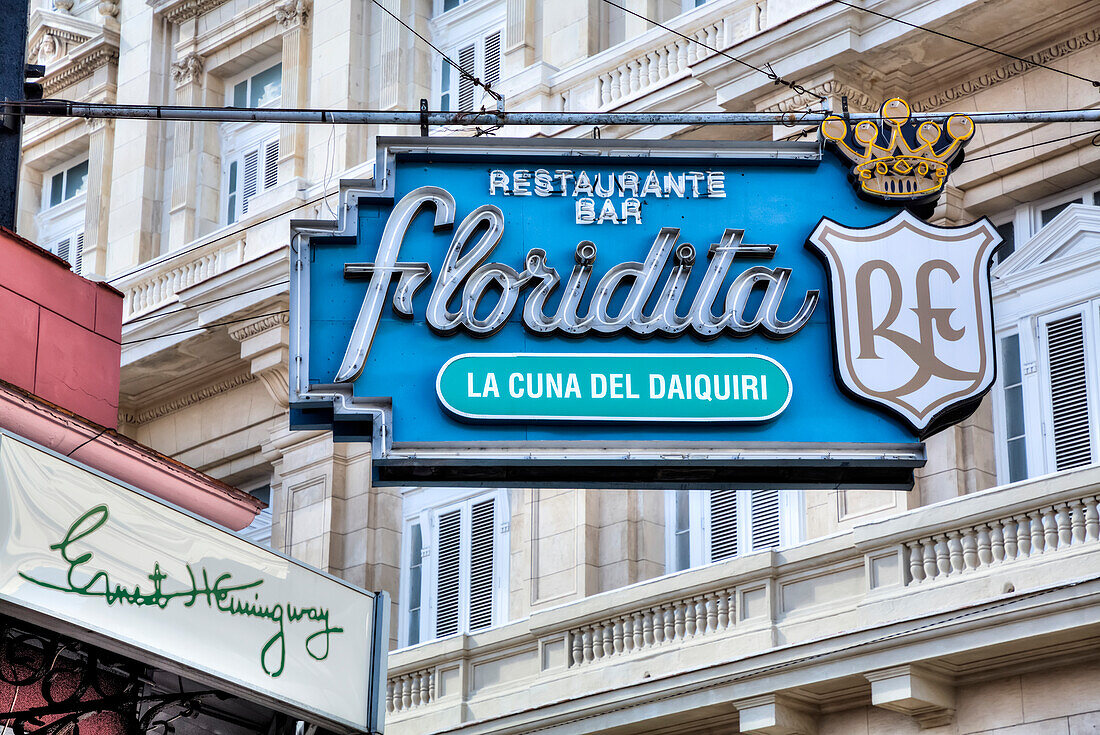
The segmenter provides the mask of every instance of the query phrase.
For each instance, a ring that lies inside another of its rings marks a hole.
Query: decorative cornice
[[[307,0],[286,0],[275,6],[275,19],[285,29],[301,26],[305,27],[308,23],[311,10],[311,3]]]
[[[56,96],[62,90],[90,76],[102,67],[109,65],[117,65],[119,57],[118,47],[104,43],[77,57],[72,59],[68,65],[48,75],[42,79],[43,95],[48,98]]]
[[[252,382],[257,379],[251,372],[246,371],[223,381],[191,393],[185,396],[137,413],[125,413],[120,417],[124,422],[135,425],[143,424],[174,412],[204,400]]]
[[[761,112],[776,113],[801,112],[819,105],[818,95],[829,97],[836,97],[847,96],[850,108],[859,111],[873,111],[878,109],[878,102],[862,91],[850,85],[835,79],[831,79],[807,88],[806,92],[788,97],[765,107]]]
[[[280,326],[289,324],[289,315],[284,313],[266,316],[237,329],[229,331],[229,336],[239,342],[261,333]]]
[[[198,17],[215,9],[226,3],[229,0],[184,0],[177,3],[167,3],[168,7],[163,12],[163,17],[173,24],[179,24]]]
[[[201,76],[204,67],[203,58],[198,54],[194,52],[190,52],[171,64],[171,73],[173,78],[177,85],[183,85],[198,80]]]
[[[1093,29],[1024,57],[1025,61],[1014,61],[997,69],[961,83],[914,103],[911,109],[915,112],[924,112],[944,107],[1034,69],[1034,63],[1047,65],[1052,61],[1092,46],[1100,40],[1100,29]]]

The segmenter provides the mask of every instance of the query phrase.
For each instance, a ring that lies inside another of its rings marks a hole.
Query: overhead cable
[[[766,63],[762,66],[757,66],[717,48],[630,9],[612,0],[603,0],[606,4],[620,9],[626,13],[659,27],[690,42],[698,45],[768,77],[775,84],[788,87],[797,94],[802,94],[814,97],[820,102],[826,102],[826,97],[807,89],[802,85],[783,79],[772,68],[770,62]]]
[[[1092,145],[1100,148],[1100,131],[1094,130],[1064,136],[1034,143],[1005,150],[974,157],[968,157],[964,159],[964,163],[968,163],[1020,151],[1034,148],[1040,146],[1082,137],[1089,135],[1093,135]]]
[[[1100,89],[1100,82],[1074,73],[1052,67],[1046,64],[1019,56],[939,31],[903,20],[856,4],[847,0],[830,0],[833,2],[888,20],[895,22],[960,43],[1006,57],[1014,60],[1061,74],[1086,82]]]
[[[260,225],[297,210],[317,203],[329,196],[336,195],[336,191],[328,194],[323,194],[313,199],[301,203],[288,209],[283,210],[224,234],[218,239],[226,239],[242,233],[253,227]],[[159,259],[155,259],[139,267],[121,274],[105,282],[111,284],[124,278],[128,278],[155,266],[160,265],[163,261]],[[174,259],[207,246],[210,242],[202,242],[193,246],[170,254]]]
[[[261,318],[289,313],[289,309],[284,309],[278,311],[254,315],[247,317],[232,320],[228,320],[196,327],[176,330],[154,336],[129,340],[124,340],[121,344],[125,346],[183,334],[206,330],[238,323],[250,321]]]
[[[382,10],[405,28],[435,51],[453,67],[457,69],[461,75],[475,85],[481,88],[495,100],[499,103],[503,103],[503,97],[490,87],[488,83],[484,82],[467,70],[455,62],[429,40],[387,8],[378,0],[371,0],[371,2]]]

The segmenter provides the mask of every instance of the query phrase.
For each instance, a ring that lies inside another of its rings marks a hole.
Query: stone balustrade
[[[1100,563],[1100,467],[1095,466],[977,493],[865,523],[847,531],[778,551],[761,552],[658,578],[531,612],[528,617],[477,633],[452,636],[390,653],[387,709],[395,732],[440,731],[460,726],[475,711],[489,718],[534,710],[564,695],[582,697],[631,685],[654,674],[690,677],[694,671],[865,631],[869,637],[884,626],[991,603],[1002,606],[1006,595],[1034,595],[1035,591],[1076,584]]]
[[[596,662],[615,656],[637,652],[698,637],[720,634],[728,629],[733,622],[734,602],[734,589],[724,589],[648,607],[571,630],[567,634],[570,654],[569,667]]]
[[[905,548],[910,585],[932,582],[974,571],[1020,561],[1086,544],[1096,544],[1100,538],[1100,519],[1097,496],[1088,495],[1057,504],[1040,506],[1025,512],[991,520],[985,523],[955,529],[907,542]]]
[[[231,238],[219,238],[179,254],[168,254],[157,260],[144,264],[134,271],[131,277],[124,275],[116,284],[124,294],[123,321],[153,310],[173,301],[178,292],[222,273],[244,262],[246,245],[244,237],[238,232]]]
[[[434,699],[433,692],[433,680],[434,676],[432,670],[421,670],[388,679],[387,697],[386,701],[387,711],[391,713],[400,712],[431,703]]]
[[[561,72],[552,81],[553,91],[564,99],[564,109],[569,110],[612,109],[631,97],[663,86],[690,74],[690,66],[763,29],[766,16],[761,12],[759,1],[741,0],[733,2],[712,3],[669,21],[668,28],[654,27],[627,43],[617,45]]]

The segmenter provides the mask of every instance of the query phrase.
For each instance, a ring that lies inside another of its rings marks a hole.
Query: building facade
[[[1095,581],[1100,440],[1100,249],[1100,154],[1087,124],[980,125],[932,220],[950,226],[988,215],[1005,240],[992,274],[999,358],[997,384],[973,417],[930,438],[914,491],[596,491],[371,487],[370,446],[288,428],[290,219],[337,219],[339,181],[373,177],[376,136],[419,132],[394,127],[41,118],[25,126],[19,229],[88,274],[105,278],[124,293],[121,431],[270,503],[270,513],[246,533],[357,585],[392,593],[389,725],[392,732],[881,732],[1086,732],[1098,726]],[[46,63],[45,96],[106,102],[354,109],[478,109],[498,104],[455,69],[461,65],[503,95],[505,110],[789,111],[790,127],[509,127],[496,135],[768,141],[801,133],[798,115],[826,98],[833,110],[874,111],[890,96],[904,96],[916,112],[1092,108],[1100,69],[1100,9],[1088,2],[875,0],[862,9],[833,1],[525,0],[222,0],[58,0],[32,4],[28,62]],[[905,25],[923,25],[1012,54],[1007,57]],[[737,59],[801,85],[805,92],[780,85]]]

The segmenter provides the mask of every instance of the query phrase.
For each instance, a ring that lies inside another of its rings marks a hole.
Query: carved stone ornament
[[[99,0],[97,9],[99,14],[105,17],[117,17],[119,12],[119,7],[118,0]]]
[[[44,64],[52,61],[57,58],[59,46],[56,38],[51,33],[46,33],[32,55],[36,59],[37,63]]]
[[[54,0],[53,5],[55,9],[66,13],[70,12],[74,4],[74,0]]]
[[[311,9],[311,3],[307,0],[286,0],[275,6],[275,14],[276,20],[285,30],[296,26],[303,26],[307,25]]]
[[[171,65],[171,71],[174,81],[179,85],[190,83],[198,79],[201,75],[203,71],[203,61],[201,56],[194,52],[190,52]]]

